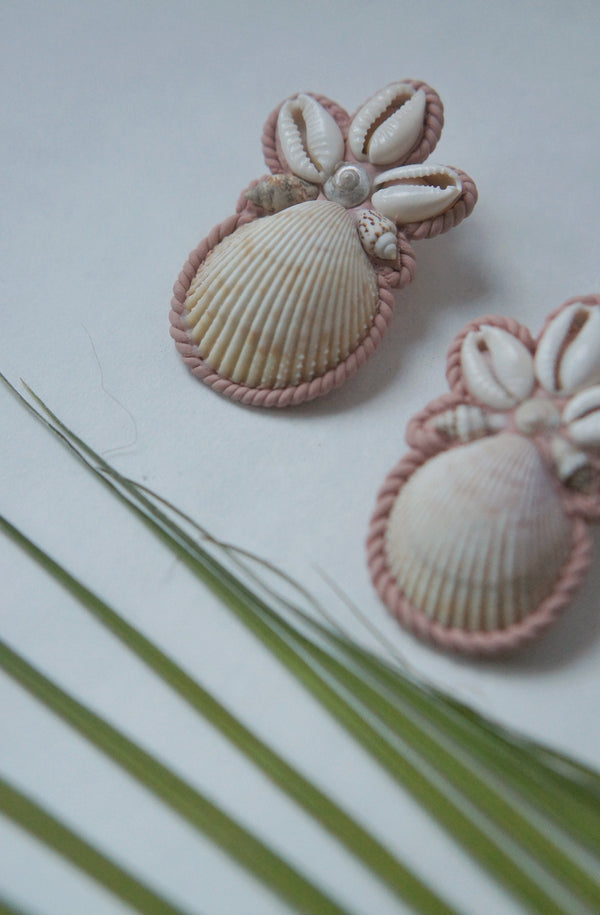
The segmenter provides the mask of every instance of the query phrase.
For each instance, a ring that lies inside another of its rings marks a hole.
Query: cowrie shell
[[[582,391],[571,399],[565,408],[562,418],[567,425],[568,433],[571,440],[581,447],[600,448],[600,384]]]
[[[575,447],[569,442],[560,436],[556,435],[552,439],[550,448],[558,478],[567,486],[573,489],[585,490],[590,482],[591,474],[590,460],[586,454]]]
[[[377,210],[397,223],[406,224],[432,218],[446,211],[462,194],[462,182],[457,172],[446,166],[437,166],[411,165],[396,168],[382,173],[374,180],[375,191],[372,196],[372,203]]]
[[[404,159],[415,145],[423,131],[426,107],[426,95],[423,89],[416,90],[410,83],[394,83],[384,88],[365,103],[355,116],[350,126],[348,140],[353,154],[360,161],[368,161],[376,165],[387,165]]]
[[[468,389],[478,400],[495,409],[505,410],[515,406],[530,395],[534,385],[533,361],[529,350],[515,337],[504,329],[489,325],[483,325],[477,330],[472,330],[465,336],[461,349],[461,362],[464,380]]]
[[[585,386],[600,383],[600,306],[589,306],[576,302],[565,308],[547,325],[538,345],[535,360],[536,374],[543,387],[549,392],[571,394]]]
[[[299,177],[307,181],[320,184],[332,173],[335,166],[344,156],[344,141],[340,130],[335,120],[324,107],[311,96],[301,93],[296,98],[287,100],[280,108],[277,123],[277,133],[284,157],[292,171]]]

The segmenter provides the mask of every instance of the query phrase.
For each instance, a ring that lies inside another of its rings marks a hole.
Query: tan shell
[[[354,223],[344,207],[325,201],[309,201],[247,224],[223,240],[201,265],[191,285],[183,310],[190,334],[204,362],[222,376],[251,387],[280,388],[311,381],[346,360],[368,333],[378,309],[379,296],[376,275],[360,242]]]
[[[316,199],[319,193],[319,187],[293,175],[279,174],[264,178],[246,192],[245,197],[266,212],[271,214],[282,210],[293,205],[310,200]]]
[[[525,437],[507,432],[440,453],[420,467],[402,488],[389,517],[386,547],[389,565],[399,585],[413,607],[441,625],[471,631],[499,631],[525,619],[551,592],[572,546],[572,525],[562,506],[555,484],[534,443]]]

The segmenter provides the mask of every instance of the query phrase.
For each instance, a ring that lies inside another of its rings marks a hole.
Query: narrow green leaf
[[[540,835],[537,816],[532,815],[525,854],[508,826],[521,823],[515,816],[511,791],[495,796],[493,772],[476,781],[472,791],[465,774],[481,768],[481,759],[467,747],[462,755],[448,755],[448,744],[433,734],[430,720],[416,728],[414,705],[408,717],[406,701],[403,713],[408,722],[398,717],[400,709],[391,701],[380,707],[382,684],[380,678],[373,687],[373,670],[367,678],[348,663],[341,672],[336,658],[300,634],[267,605],[264,601],[190,537],[183,529],[76,436],[31,392],[50,421],[24,400],[29,409],[60,437],[94,473],[120,497],[181,560],[193,570],[362,744],[417,797],[426,808],[497,878],[534,910],[547,913],[597,911],[586,907],[586,900],[595,899],[596,886],[568,855],[573,849],[566,844],[555,858],[556,849]],[[532,778],[538,766],[545,773],[541,791],[548,791],[548,779],[554,778],[557,788],[571,796],[594,797],[590,787],[597,775],[546,749],[547,761],[531,752],[531,745],[505,739],[505,734],[483,719],[479,724],[474,716],[470,723],[473,729],[491,733],[496,741],[501,739],[516,765],[527,756],[532,764]],[[427,718],[427,707],[457,714],[465,724],[470,718],[455,701],[412,681],[422,704],[421,713]],[[562,880],[557,879],[551,864],[558,862]],[[439,746],[445,751],[439,771]],[[404,682],[404,674],[393,670],[394,676]],[[556,829],[552,838],[561,838]]]
[[[450,800],[451,792],[436,787],[435,779],[423,777],[423,759],[411,765],[397,750],[369,728],[366,719],[336,694],[320,675],[315,673],[288,643],[295,638],[294,630],[283,622],[261,601],[178,528],[174,536],[164,529],[162,513],[156,512],[148,520],[176,554],[218,594],[239,617],[280,659],[389,771],[393,773],[420,801],[478,860],[530,905],[541,906],[547,913],[563,911],[555,899],[561,888],[553,876],[551,865],[546,873],[539,871],[534,862],[528,862],[512,833],[498,835],[472,810],[465,813],[461,806],[462,798]],[[578,898],[569,893],[567,887],[567,900],[572,912],[584,911]],[[306,651],[310,654],[310,647],[304,644]]]
[[[548,803],[559,820],[566,804],[570,817],[564,824],[565,828],[578,824],[590,810],[590,800],[594,796],[600,805],[600,774],[562,754],[539,745],[487,720],[483,716],[409,673],[388,642],[382,641],[400,667],[394,667],[358,644],[340,630],[333,619],[305,588],[269,562],[248,551],[217,540],[193,518],[145,486],[103,467],[103,471],[129,489],[150,497],[150,501],[166,508],[197,532],[201,538],[221,551],[263,595],[291,613],[332,648],[340,650],[344,656],[389,693],[400,695],[426,715],[431,724],[441,725],[446,738],[455,740],[459,747],[472,740],[474,753],[480,753],[490,767],[494,766],[504,775],[511,762],[521,788],[538,794],[543,808]],[[275,575],[292,588],[328,622],[326,627],[267,584],[248,564],[248,560]],[[600,852],[600,807],[591,810],[591,827],[585,837],[594,853]],[[358,608],[352,606],[352,611],[376,638],[383,638]],[[335,592],[348,601],[333,582],[322,572]],[[577,838],[582,838],[582,829],[576,829]]]
[[[34,913],[9,899],[0,893],[0,915],[34,915]]]
[[[0,894],[0,915],[33,915],[31,913],[13,903]]]
[[[0,776],[0,812],[53,850],[71,862],[117,897],[144,915],[185,915],[184,910],[174,905],[162,896],[154,892],[108,857],[100,852],[46,810]],[[0,900],[0,912],[15,913],[19,910]]]
[[[227,738],[276,784],[327,830],[415,911],[449,913],[453,910],[415,877],[411,871],[323,792],[318,789],[243,725],[201,685],[187,674],[153,643],[130,625],[107,604],[71,575],[9,522],[0,515],[0,528],[63,586],[91,613],[125,644],[166,683]]]
[[[588,770],[574,766],[577,782],[548,766],[550,760],[556,765],[556,755],[543,751],[496,726],[492,727],[478,714],[432,689],[428,689],[397,672],[390,665],[361,648],[331,635],[331,641],[347,660],[353,661],[388,699],[406,711],[427,720],[431,729],[455,747],[455,751],[463,755],[465,751],[485,769],[499,778],[519,796],[522,803],[535,806],[569,834],[572,840],[580,844],[596,857],[600,856],[600,794],[596,787],[596,779],[588,777]]]
[[[552,891],[545,891],[540,880],[533,879],[521,869],[520,864],[506,855],[500,846],[463,812],[456,800],[450,799],[422,773],[421,761],[410,761],[368,724],[363,715],[342,698],[276,630],[280,622],[274,617],[270,625],[264,621],[263,614],[270,618],[270,610],[250,595],[245,595],[245,589],[234,580],[233,589],[224,584],[223,579],[206,571],[204,563],[199,567],[194,555],[197,546],[191,541],[187,550],[169,536],[166,541],[171,544],[174,552],[198,574],[206,572],[211,585],[227,604],[334,716],[389,771],[431,812],[474,857],[531,906],[550,915],[563,913],[553,900]]]
[[[262,842],[236,822],[185,781],[107,722],[70,696],[16,653],[4,642],[0,640],[0,668],[18,682],[37,699],[71,726],[196,828],[255,876],[299,911],[316,915],[348,915],[347,911],[316,887]]]
[[[117,474],[122,484],[148,496],[192,527],[203,539],[218,548],[266,596],[294,615],[333,649],[341,652],[345,662],[367,676],[376,689],[383,689],[383,697],[400,704],[404,713],[416,716],[422,726],[463,758],[466,747],[481,773],[494,774],[519,795],[518,805],[528,804],[530,815],[541,812],[567,833],[570,837],[597,857],[600,853],[600,776],[592,770],[560,754],[510,733],[497,725],[493,725],[476,712],[383,661],[341,633],[331,630],[332,620],[304,588],[268,562],[247,551],[238,549],[215,539],[191,517],[144,486]],[[244,561],[249,559],[279,577],[299,594],[331,624],[324,626],[264,582]]]
[[[507,794],[503,782],[470,759],[465,749],[442,740],[429,723],[428,719],[389,701],[386,697],[326,652],[315,646],[306,649],[325,671],[330,674],[370,712],[425,761],[482,814],[486,816],[490,825],[499,828],[521,848],[521,853],[529,856],[545,868],[552,879],[559,881],[585,904],[600,911],[600,885],[596,878],[600,861],[595,861],[595,872],[588,873],[574,858],[572,847],[564,842],[563,834],[547,820],[542,828],[524,814],[523,804]],[[581,864],[586,863],[580,854]]]

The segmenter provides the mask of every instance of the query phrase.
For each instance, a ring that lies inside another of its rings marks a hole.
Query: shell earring
[[[393,615],[417,635],[440,646],[467,653],[484,655],[507,651],[534,638],[557,618],[582,578],[592,556],[587,522],[600,521],[600,295],[569,300],[549,317],[537,343],[523,325],[501,317],[488,317],[468,324],[449,349],[447,376],[452,393],[433,401],[409,422],[406,438],[411,450],[389,475],[379,495],[368,538],[369,569],[377,591]]]
[[[423,82],[407,80],[389,85],[370,98],[353,117],[323,95],[299,94],[284,101],[268,118],[263,133],[263,152],[272,175],[252,183],[240,198],[235,214],[216,227],[190,256],[174,288],[171,313],[171,333],[182,356],[192,372],[217,391],[244,403],[261,406],[298,404],[329,392],[350,377],[375,350],[392,317],[392,288],[408,285],[415,272],[415,255],[408,240],[433,237],[461,222],[472,210],[478,197],[473,181],[460,169],[422,164],[436,146],[443,126],[443,108],[438,94]]]

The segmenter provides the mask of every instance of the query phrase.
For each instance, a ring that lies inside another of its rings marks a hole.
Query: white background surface
[[[371,587],[365,567],[364,540],[377,489],[405,449],[402,432],[410,416],[445,389],[445,352],[454,335],[473,317],[496,312],[517,316],[537,335],[546,313],[572,295],[600,291],[598,248],[599,177],[600,6],[595,2],[312,2],[293,3],[91,2],[1,2],[5,140],[0,368],[13,382],[24,377],[67,423],[124,471],[188,510],[215,534],[258,551],[308,585],[346,618],[314,568],[321,565],[424,675],[496,719],[598,765],[599,561],[561,622],[535,647],[506,662],[478,663],[447,657],[418,643],[388,620]],[[394,323],[378,353],[350,383],[327,398],[287,412],[259,412],[222,400],[187,373],[167,332],[171,287],[189,250],[233,209],[240,190],[264,171],[259,142],[264,118],[281,99],[300,89],[322,92],[352,111],[380,86],[404,76],[425,79],[445,101],[446,127],[433,160],[460,166],[476,179],[481,198],[471,218],[449,235],[417,245],[418,279],[398,296]],[[318,709],[235,621],[6,394],[0,391],[0,495],[2,512],[173,655],[247,722],[362,819],[465,912],[495,915],[516,910]],[[0,636],[41,669],[205,790],[362,915],[398,913],[401,908],[164,688],[7,540],[0,544]],[[0,679],[0,771],[190,910],[211,915],[271,915],[285,908],[2,675]],[[5,821],[0,819],[0,887],[36,914],[71,915],[121,912],[122,906]]]

